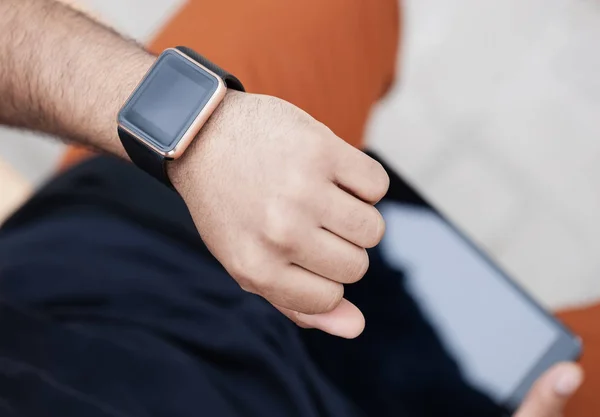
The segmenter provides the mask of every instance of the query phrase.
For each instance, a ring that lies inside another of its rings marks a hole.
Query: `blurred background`
[[[600,3],[590,0],[506,0],[499,2],[482,2],[478,0],[404,0],[403,52],[398,67],[398,81],[392,93],[378,106],[368,129],[369,146],[380,151],[403,174],[485,248],[545,305],[554,308],[584,304],[600,297],[600,80],[600,56],[596,40],[600,39]],[[0,203],[0,218],[53,173],[65,148],[61,143],[40,138],[32,134],[1,129],[0,138],[0,191],[6,200]],[[71,0],[113,26],[144,43],[178,10],[185,0]]]

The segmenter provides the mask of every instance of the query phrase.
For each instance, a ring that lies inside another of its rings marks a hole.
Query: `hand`
[[[386,194],[390,180],[380,164],[334,135],[329,129],[293,105],[273,97],[230,92],[182,159],[171,164],[169,174],[175,186],[186,202],[200,234],[209,249],[244,290],[261,295],[287,316],[301,326],[318,328],[332,334],[349,338],[358,336],[364,328],[364,318],[359,310],[343,298],[343,286],[360,280],[368,268],[368,256],[365,249],[375,246],[382,238],[385,227],[383,218],[373,205]]]
[[[514,417],[559,417],[563,416],[563,410],[568,400],[580,386],[583,380],[583,373],[579,366],[571,363],[562,363],[552,368],[537,381],[521,407]]]

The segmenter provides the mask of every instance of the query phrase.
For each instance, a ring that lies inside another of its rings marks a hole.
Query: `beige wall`
[[[565,0],[508,0],[498,1],[464,0],[404,0],[406,15],[405,55],[402,62],[402,83],[377,114],[371,127],[371,140],[470,233],[486,246],[529,289],[551,307],[599,299],[600,294],[600,53],[600,8],[598,2]]]

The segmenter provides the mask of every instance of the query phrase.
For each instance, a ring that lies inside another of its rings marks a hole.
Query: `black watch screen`
[[[164,152],[172,150],[189,128],[203,108],[218,88],[218,80],[190,61],[175,51],[166,51],[159,58],[146,77],[144,81],[134,92],[119,114],[119,124],[145,141],[152,144],[158,149]]]

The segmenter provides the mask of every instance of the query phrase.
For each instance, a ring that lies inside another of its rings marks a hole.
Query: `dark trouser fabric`
[[[347,288],[347,296],[364,310],[368,322],[364,335],[353,341],[341,340],[315,331],[298,329],[261,298],[242,291],[205,248],[180,197],[125,162],[102,156],[84,163],[50,182],[0,229],[0,415],[5,416],[266,416],[492,416],[498,413],[486,398],[466,387],[455,364],[447,354],[403,286],[402,272],[389,270],[381,261],[377,250],[371,251],[371,268],[362,282]]]

